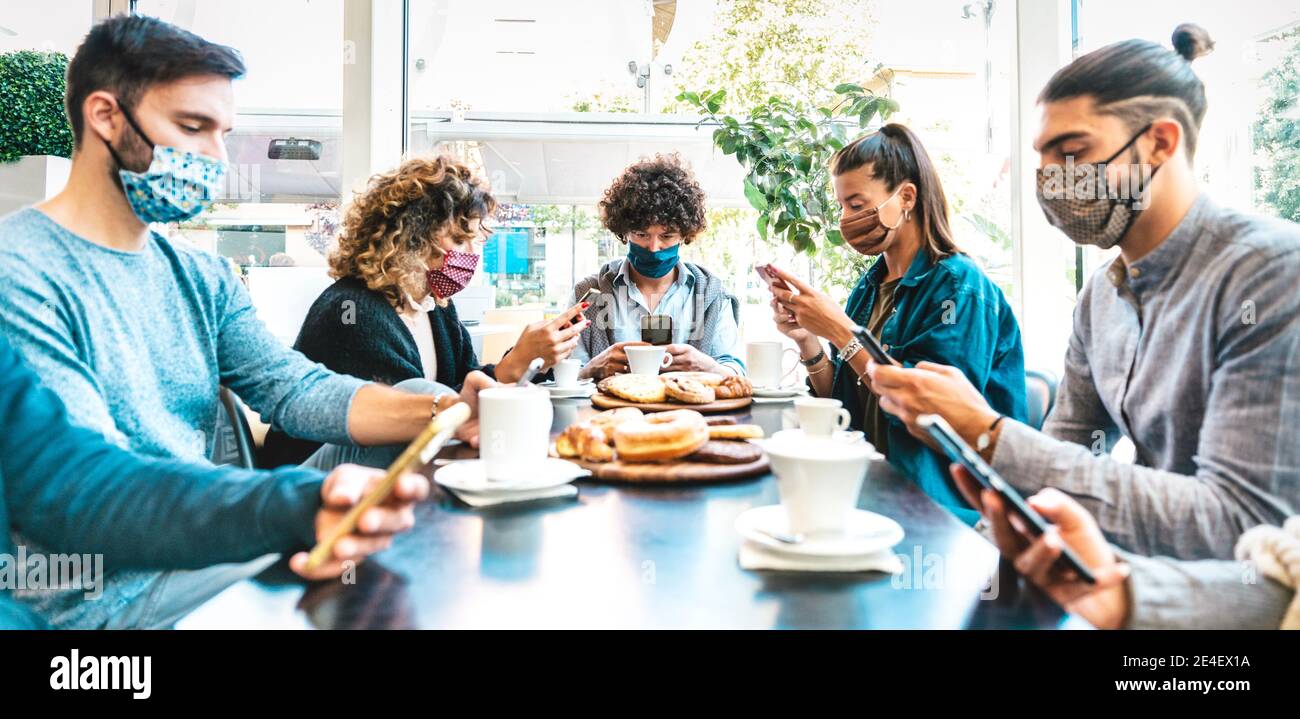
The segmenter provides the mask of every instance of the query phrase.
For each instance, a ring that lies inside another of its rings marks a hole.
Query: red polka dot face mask
[[[464,289],[472,278],[479,263],[479,254],[454,250],[448,250],[444,256],[444,262],[441,268],[428,270],[426,274],[429,291],[439,299],[447,299]]]

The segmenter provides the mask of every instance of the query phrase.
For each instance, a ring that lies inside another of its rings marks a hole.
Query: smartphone
[[[575,306],[590,302],[597,296],[601,294],[600,290],[594,287],[587,290],[587,291],[575,304]],[[581,321],[580,319],[576,319],[567,323],[560,329],[566,329],[574,325],[575,322]]]
[[[641,340],[652,345],[664,345],[671,344],[673,332],[673,318],[669,315],[646,315],[641,318]]]
[[[764,264],[759,264],[754,266],[755,271],[764,282],[768,285],[769,289],[776,288],[789,291],[791,289],[787,283],[769,270],[771,266],[768,262]]]
[[[863,348],[877,364],[888,365],[901,366],[901,364],[890,356],[872,333],[864,327],[858,326],[854,326],[853,333]]]
[[[960,464],[968,470],[982,486],[997,493],[1012,511],[1020,516],[1030,527],[1035,536],[1039,536],[1052,525],[1032,508],[1016,490],[1012,487],[965,442],[956,433],[942,417],[928,413],[917,418],[918,423],[939,445],[950,460]],[[1097,579],[1070,547],[1064,546],[1061,557],[1086,583],[1095,584]]]

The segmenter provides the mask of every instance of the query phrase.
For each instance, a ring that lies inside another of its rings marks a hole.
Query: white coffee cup
[[[870,443],[841,441],[828,437],[788,436],[759,441],[768,456],[777,479],[778,491],[787,515],[789,532],[814,537],[822,537],[842,535],[857,504],[869,463],[874,451]]]
[[[800,427],[809,436],[829,437],[834,432],[847,429],[851,419],[849,411],[842,406],[841,400],[826,398],[803,397],[795,399],[794,404]]]
[[[570,358],[561,361],[555,365],[553,369],[554,375],[554,384],[556,388],[563,389],[573,388],[577,384],[578,376],[582,363],[576,359]]]
[[[785,353],[790,352],[798,358],[798,351],[784,346],[781,342],[771,341],[762,341],[746,343],[747,374],[756,386],[773,389],[779,388],[786,376],[795,371],[793,366],[788,370],[783,369],[783,360]]]
[[[549,392],[538,386],[521,387],[503,386],[484,389],[478,393],[478,407],[480,423],[480,457],[483,461],[488,479],[510,481],[530,477],[547,456],[553,413]]]
[[[648,346],[639,345],[624,347],[628,360],[629,369],[632,374],[642,375],[657,376],[662,368],[669,366],[672,362],[672,357],[666,353],[665,347],[659,346]]]

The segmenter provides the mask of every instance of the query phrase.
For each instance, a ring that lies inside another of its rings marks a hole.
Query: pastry
[[[722,383],[725,378],[722,374],[710,372],[682,371],[675,371],[663,373],[659,375],[661,379],[677,378],[694,380],[702,383],[710,387],[715,387]]]
[[[677,459],[693,453],[709,440],[709,429],[702,415],[692,410],[683,409],[650,414],[641,419],[623,422],[614,429],[613,436],[618,459],[628,462],[653,462]]]
[[[733,425],[737,424],[737,420],[735,416],[729,415],[713,415],[715,416],[706,417],[706,423],[711,427],[722,425]]]
[[[565,458],[579,457],[590,462],[608,462],[613,460],[614,452],[610,435],[605,429],[589,422],[580,422],[570,426],[555,439],[556,453]]]
[[[735,375],[725,378],[714,390],[717,399],[732,399],[752,396],[753,392],[753,387],[752,383],[748,378]]]
[[[713,388],[698,380],[686,377],[661,377],[665,392],[668,399],[687,404],[706,404],[714,401],[715,395]]]
[[[658,377],[632,374],[620,374],[606,378],[599,383],[598,388],[603,393],[629,401],[639,403],[656,403],[663,402],[666,396],[663,382]]]
[[[763,456],[762,449],[756,445],[748,442],[717,440],[711,440],[686,458],[687,461],[715,464],[745,464],[757,461]]]
[[[608,432],[618,425],[625,421],[642,418],[643,414],[641,410],[634,407],[623,407],[600,412],[588,418],[587,422]]]
[[[711,440],[741,440],[762,438],[766,435],[760,426],[751,424],[732,424],[734,425],[714,426],[709,426],[709,436]]]

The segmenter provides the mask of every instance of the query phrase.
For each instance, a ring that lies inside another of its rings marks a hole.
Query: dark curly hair
[[[477,226],[491,215],[497,205],[484,182],[475,177],[467,166],[447,156],[409,158],[392,171],[372,176],[365,190],[354,197],[345,215],[337,246],[329,258],[330,273],[334,278],[355,277],[364,281],[369,289],[379,292],[395,309],[403,306],[406,294],[417,295],[425,281],[426,259],[441,257],[445,253],[438,241],[446,235],[458,244],[475,239]]]
[[[628,233],[658,225],[680,232],[684,243],[689,243],[706,229],[705,208],[705,193],[691,172],[683,163],[677,154],[657,155],[652,159],[644,159],[630,166],[607,189],[598,205],[600,219],[606,228],[625,242]]]

